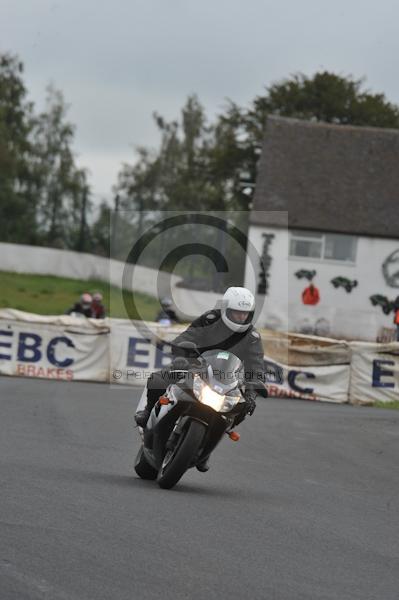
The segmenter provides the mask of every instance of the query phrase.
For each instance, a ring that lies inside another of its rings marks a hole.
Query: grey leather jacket
[[[246,382],[256,381],[260,381],[264,382],[264,376],[265,372],[263,354],[263,347],[260,335],[252,325],[244,332],[240,333],[233,332],[226,326],[221,317],[221,310],[215,309],[205,313],[193,321],[189,327],[183,332],[172,342],[173,354],[178,355],[180,354],[177,344],[184,341],[190,341],[195,343],[201,353],[213,349],[227,350],[240,358],[244,362],[245,378]]]

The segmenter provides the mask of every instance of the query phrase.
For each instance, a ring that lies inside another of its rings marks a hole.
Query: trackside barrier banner
[[[155,323],[132,322],[128,320],[111,319],[111,332],[110,371],[110,382],[131,385],[145,385],[147,379],[153,371],[167,367],[171,361],[171,346],[167,343],[173,340],[186,327],[182,326],[165,327]]]
[[[128,320],[116,319],[95,320],[65,316],[56,317],[36,315],[4,308],[0,313],[0,374],[67,380],[81,380],[143,386],[152,372],[168,366],[171,360],[171,342],[186,326],[165,327],[155,323],[132,322]],[[268,391],[271,396],[335,402],[368,403],[379,400],[387,402],[399,399],[399,343],[379,344],[347,342],[302,335],[286,334],[264,331],[262,335]]]
[[[330,340],[293,336],[291,341],[288,336],[280,335],[278,338],[264,335],[263,339],[264,347],[272,352],[265,355],[265,362],[268,379],[267,387],[271,396],[339,402],[347,402],[350,374],[348,345]],[[170,355],[171,349],[168,343],[186,328],[181,326],[165,327],[151,323],[132,323],[128,321],[113,319],[111,330],[111,368],[110,381],[130,385],[143,385],[152,372],[168,366],[171,360]],[[274,358],[277,357],[292,356],[294,366],[288,366]]]
[[[387,402],[399,400],[399,343],[394,343],[383,344],[361,343],[351,343],[351,350],[352,354],[351,365],[351,377],[349,395],[350,402],[354,404],[368,404],[377,401]]]
[[[0,374],[63,380],[80,380],[104,382],[108,380],[109,364],[109,324],[91,319],[80,319],[67,316],[57,317],[44,317],[12,310],[1,310],[0,315]]]
[[[267,331],[262,331],[262,340],[265,353],[266,366],[267,380],[267,387],[270,396],[327,401],[341,403],[348,402],[348,394],[350,375],[350,349],[348,343],[326,338],[296,334],[289,334]],[[273,371],[280,375],[273,380]]]
[[[275,382],[271,381],[272,377],[268,377],[268,382],[266,385],[270,397],[283,397],[321,401],[326,401],[340,403],[344,403],[348,402],[348,391],[350,375],[350,365],[340,365],[320,366],[316,365],[296,366],[289,366],[273,361],[265,356],[267,363],[272,365],[275,364],[280,368],[282,375],[282,383]]]

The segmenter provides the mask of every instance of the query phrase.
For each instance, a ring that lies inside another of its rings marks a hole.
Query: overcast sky
[[[74,147],[80,165],[90,169],[90,180],[97,199],[103,196],[112,199],[111,190],[122,162],[134,162],[134,146],[141,145],[156,147],[160,138],[151,116],[155,110],[169,119],[176,118],[188,94],[197,93],[210,118],[222,109],[227,97],[245,106],[268,85],[299,71],[311,75],[321,69],[367,78],[367,87],[373,92],[384,92],[390,101],[399,104],[399,0],[300,0],[115,0],[108,2],[89,0],[0,0],[0,50],[18,54],[25,65],[25,79],[30,97],[39,109],[43,107],[46,85],[51,81],[61,90],[70,106],[69,119],[77,127]]]

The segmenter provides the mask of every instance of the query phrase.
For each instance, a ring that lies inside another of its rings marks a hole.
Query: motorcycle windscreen
[[[226,394],[230,391],[238,387],[244,380],[244,367],[243,363],[237,356],[230,352],[223,350],[211,350],[203,353],[202,356],[206,361],[208,366],[206,379],[209,386],[220,394]]]

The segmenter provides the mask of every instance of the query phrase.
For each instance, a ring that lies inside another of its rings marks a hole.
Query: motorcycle
[[[172,381],[153,408],[145,429],[139,428],[142,444],[135,461],[135,471],[143,479],[156,480],[161,488],[170,489],[175,486],[188,469],[205,462],[226,433],[234,441],[238,441],[240,435],[232,429],[237,417],[245,411],[245,396],[244,365],[236,355],[224,350],[211,350],[200,354],[193,342],[184,342],[180,345],[189,357],[180,357],[174,360],[170,374]],[[266,395],[265,387],[260,384],[258,392],[262,395]]]

